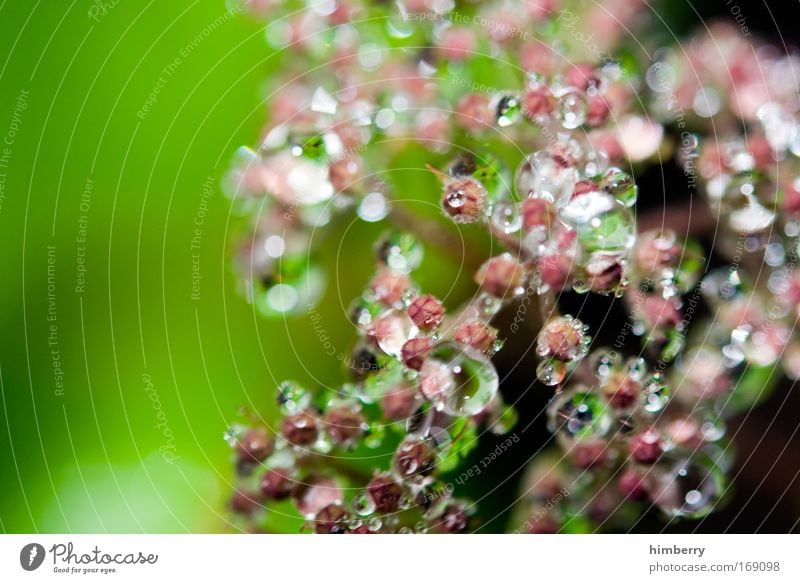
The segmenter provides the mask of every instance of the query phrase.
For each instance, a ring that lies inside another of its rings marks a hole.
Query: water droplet
[[[397,231],[385,234],[375,246],[375,254],[377,259],[391,270],[403,273],[409,273],[421,265],[423,254],[423,247],[416,238],[409,234]]]
[[[565,129],[575,129],[585,123],[588,110],[588,106],[586,98],[584,94],[576,90],[567,90],[558,97],[558,101],[556,109],[556,113],[562,124]]]
[[[495,227],[506,234],[510,234],[518,232],[522,226],[522,217],[516,204],[510,201],[496,203],[492,216],[492,222]]]
[[[278,387],[277,401],[282,413],[289,415],[294,414],[307,409],[311,402],[311,392],[300,384],[294,381],[283,381]]]
[[[724,477],[719,468],[708,458],[702,454],[697,453],[688,458],[667,457],[652,471],[651,496],[655,504],[669,516],[677,517],[700,518],[711,512],[719,501],[724,489]]]
[[[495,112],[497,122],[500,127],[508,127],[518,122],[522,116],[521,106],[518,97],[511,95],[503,95],[498,97],[493,105]]]
[[[456,416],[471,416],[482,412],[491,402],[498,390],[499,380],[496,370],[491,362],[484,355],[473,349],[454,342],[444,342],[431,350],[422,367],[419,378],[421,392],[425,397],[436,405],[440,405],[446,413]]]
[[[377,340],[378,345],[386,354],[396,357],[400,355],[403,345],[410,339],[416,336],[420,332],[408,316],[405,311],[397,309],[390,309],[374,319],[373,323],[369,330],[369,335]]]
[[[556,386],[563,382],[567,373],[567,366],[564,362],[556,360],[549,360],[538,363],[536,372],[539,381],[548,386]]]
[[[650,413],[657,413],[664,409],[669,400],[670,392],[669,388],[665,383],[662,373],[656,372],[649,377],[644,383],[644,409]]]
[[[579,439],[601,437],[607,434],[612,424],[612,418],[609,414],[607,405],[602,398],[595,394],[581,390],[575,390],[563,394],[555,398],[548,408],[550,418],[549,428],[563,438],[572,439]]]
[[[373,514],[376,508],[375,504],[371,497],[365,492],[355,495],[352,503],[354,511],[360,516],[367,517]]]
[[[617,168],[612,168],[606,174],[604,178],[604,184],[605,190],[611,194],[619,203],[626,207],[630,207],[634,206],[637,200],[638,192],[638,188],[633,179],[629,174]]]

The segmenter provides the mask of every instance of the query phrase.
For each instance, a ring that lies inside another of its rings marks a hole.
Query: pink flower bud
[[[443,192],[442,205],[446,213],[457,223],[472,223],[481,219],[484,215],[486,209],[488,193],[482,183],[470,177],[462,177],[454,179],[448,179]]]
[[[347,523],[349,516],[345,509],[339,504],[334,503],[328,505],[320,510],[316,515],[314,519],[314,529],[317,534],[344,534],[349,530]]]
[[[299,413],[285,417],[282,422],[282,433],[286,440],[293,445],[300,446],[306,446],[310,445],[316,441],[318,434],[318,424],[316,415],[309,411],[303,411]]]
[[[651,230],[640,235],[634,249],[634,257],[638,268],[645,273],[651,273],[662,269],[674,267],[679,260],[682,252],[682,247],[676,240],[675,232],[669,230],[665,231]]]
[[[238,454],[241,462],[245,462],[258,463],[263,461],[274,451],[274,440],[269,436],[264,428],[246,430],[238,444]]]
[[[590,127],[596,127],[605,123],[609,116],[611,111],[610,105],[603,95],[595,94],[588,97],[588,108],[586,122]]]
[[[564,287],[570,278],[574,260],[565,254],[561,254],[556,252],[540,257],[537,261],[537,268],[542,281],[554,290],[559,291]]]
[[[663,453],[663,449],[659,433],[655,429],[651,428],[633,436],[629,444],[629,451],[632,458],[636,461],[643,464],[652,464],[656,462]]]
[[[287,474],[285,470],[277,469],[274,468],[267,471],[263,476],[260,483],[261,492],[264,497],[270,500],[283,500],[289,496],[295,483]]]
[[[541,357],[548,358],[552,357],[567,362],[575,360],[585,353],[585,342],[584,325],[578,320],[569,316],[553,318],[541,329],[537,341],[537,352]]]
[[[377,511],[383,513],[392,513],[399,510],[404,494],[403,487],[390,476],[384,474],[376,475],[368,484],[366,490],[368,495],[374,504]]]
[[[344,406],[340,406],[331,409],[326,412],[324,419],[325,430],[334,444],[344,444],[353,442],[363,434],[365,423],[364,417],[361,413]]]
[[[293,490],[292,495],[293,501],[296,507],[301,514],[308,518],[313,518],[317,513],[330,504],[340,504],[344,498],[341,490],[337,484],[332,479],[325,477],[311,477],[304,483],[297,484]]]
[[[416,298],[409,306],[407,310],[410,318],[420,330],[429,330],[440,325],[444,317],[445,310],[442,304],[438,299],[431,295],[424,295]]]
[[[463,27],[451,27],[442,31],[439,41],[439,51],[445,59],[459,61],[468,58],[475,49],[476,40],[474,32],[471,29]]]
[[[535,198],[528,198],[521,204],[521,211],[524,227],[529,230],[539,227],[543,227],[549,231],[555,225],[556,215],[555,209],[552,204],[543,199]]]
[[[532,120],[542,120],[548,118],[553,112],[555,108],[555,99],[548,87],[544,85],[539,85],[524,93],[522,100],[522,108],[525,115]]]
[[[418,370],[421,368],[424,361],[433,344],[430,338],[422,336],[408,340],[403,346],[401,352],[401,356],[404,364],[411,369]]]
[[[483,93],[468,93],[461,98],[456,107],[456,114],[455,119],[458,124],[468,130],[474,132],[479,132],[484,131],[488,128],[493,127],[495,121],[495,117],[491,105],[491,96]]]
[[[600,78],[594,66],[590,64],[575,64],[568,69],[564,77],[567,84],[582,91],[586,91],[591,86],[600,87]]]
[[[405,385],[399,385],[388,390],[383,396],[381,400],[381,409],[388,420],[403,420],[412,416],[418,409],[420,402],[419,397],[415,388]]]
[[[585,268],[586,283],[591,290],[598,293],[610,292],[613,291],[621,284],[623,276],[623,268],[618,257],[611,255],[595,255],[590,259]]]
[[[659,295],[647,295],[643,301],[639,304],[640,308],[635,310],[648,324],[651,328],[668,328],[676,326],[682,321],[682,315],[680,309],[680,300],[674,297],[666,299]]]
[[[630,501],[642,501],[647,495],[647,490],[643,476],[634,470],[626,470],[619,478],[617,482],[617,487],[620,494]]]
[[[454,339],[459,343],[470,346],[485,354],[490,354],[494,352],[494,346],[497,339],[497,330],[482,321],[476,320],[471,320],[460,325],[456,330],[454,334]]]
[[[387,306],[391,306],[400,303],[406,291],[411,288],[411,280],[404,274],[387,269],[381,269],[374,277],[370,283],[370,288],[376,299],[380,302]]]
[[[476,275],[475,280],[488,294],[497,298],[519,295],[522,291],[526,274],[522,265],[508,253],[488,259],[481,267]]]
[[[329,166],[329,179],[336,192],[345,192],[350,190],[360,177],[362,170],[362,162],[360,157],[346,157],[332,162]]]

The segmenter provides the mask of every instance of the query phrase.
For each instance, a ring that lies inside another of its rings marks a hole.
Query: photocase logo
[[[46,552],[43,546],[37,543],[30,543],[23,547],[20,553],[20,563],[23,569],[27,571],[33,571],[40,567],[44,560],[46,555]]]

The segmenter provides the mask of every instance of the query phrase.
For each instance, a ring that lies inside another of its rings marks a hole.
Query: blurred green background
[[[227,8],[222,0],[36,2],[13,0],[0,3],[0,150],[0,231],[3,243],[2,336],[0,351],[2,430],[0,434],[0,527],[4,532],[65,531],[156,532],[215,531],[227,529],[224,505],[232,472],[222,433],[242,403],[270,413],[275,380],[290,377],[334,383],[341,373],[335,360],[318,359],[299,367],[294,349],[317,341],[307,321],[269,323],[257,318],[238,293],[225,255],[237,222],[217,185],[237,146],[255,143],[264,118],[260,87],[276,66],[256,22]],[[342,318],[325,323],[330,335],[345,345],[349,332]],[[200,266],[199,299],[193,299],[193,261]],[[199,250],[190,248],[200,221]],[[324,300],[338,306],[335,293]]]

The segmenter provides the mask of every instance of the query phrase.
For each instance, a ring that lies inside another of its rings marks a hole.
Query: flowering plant
[[[466,532],[495,527],[459,489],[509,450],[527,443],[517,414],[530,421],[541,412],[519,411],[521,389],[504,384],[494,358],[510,335],[529,336],[518,364],[528,370],[530,353],[537,361],[526,374],[551,397],[544,413],[556,444],[547,451],[531,451],[517,498],[509,503],[510,532],[565,532],[628,528],[651,506],[668,519],[703,517],[725,500],[732,455],[723,420],[734,411],[754,406],[774,383],[777,363],[793,378],[800,376],[800,342],[793,333],[800,293],[800,276],[794,273],[800,210],[796,87],[788,85],[786,73],[796,71],[794,56],[757,57],[752,40],[723,24],[687,42],[688,50],[659,49],[649,61],[630,49],[629,31],[647,31],[641,2],[609,0],[593,6],[560,0],[464,2],[429,0],[395,2],[249,0],[254,15],[267,17],[266,38],[286,58],[282,79],[270,79],[269,124],[257,149],[242,148],[225,181],[230,195],[251,226],[234,260],[244,292],[266,318],[305,313],[323,294],[325,275],[312,258],[331,223],[344,214],[392,225],[374,245],[375,272],[348,312],[359,339],[347,360],[348,378],[337,390],[311,390],[289,380],[276,389],[283,417],[273,425],[251,412],[229,430],[239,484],[230,505],[249,530],[264,530],[272,507],[287,498],[316,533]],[[426,291],[413,279],[427,249],[446,254],[474,272],[475,294],[459,306]],[[665,201],[663,212],[640,209],[636,176],[676,160],[688,179],[691,214],[682,212],[680,200]],[[628,314],[623,326],[592,316],[589,296],[602,296]],[[476,444],[486,434],[505,435],[488,455],[472,465]],[[713,217],[721,233],[708,246],[696,241]],[[709,43],[723,41],[728,62],[709,60]],[[416,161],[412,180],[395,180],[401,166]],[[440,211],[434,215],[413,202],[434,198]],[[478,230],[487,236],[473,245]]]

